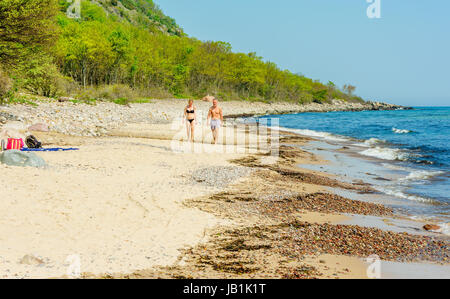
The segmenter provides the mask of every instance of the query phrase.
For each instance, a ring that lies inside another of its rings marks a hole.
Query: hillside
[[[136,26],[140,26],[149,29],[153,31],[156,30],[166,34],[181,36],[183,35],[183,31],[176,23],[174,19],[165,15],[157,5],[151,0],[89,0],[92,2],[103,8],[108,15],[117,17],[118,20],[128,22]],[[61,11],[66,11],[70,4],[67,0],[59,0],[59,2],[62,7]]]

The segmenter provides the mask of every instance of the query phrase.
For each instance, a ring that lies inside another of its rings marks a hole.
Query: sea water
[[[381,193],[391,198],[393,203],[414,217],[421,218],[431,218],[444,224],[450,222],[450,107],[416,107],[412,110],[378,111],[310,113],[293,114],[261,117],[266,119],[278,118],[280,127],[304,135],[314,137],[327,145],[322,147],[317,153],[334,162],[335,167],[333,171],[347,179],[361,179],[370,182]],[[319,147],[316,143],[311,149]]]

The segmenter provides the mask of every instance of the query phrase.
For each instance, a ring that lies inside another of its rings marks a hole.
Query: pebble
[[[203,184],[211,187],[215,187],[222,188],[227,186],[241,178],[249,175],[253,170],[250,168],[244,167],[230,166],[228,167],[215,166],[196,170],[192,174],[192,179],[194,182]]]

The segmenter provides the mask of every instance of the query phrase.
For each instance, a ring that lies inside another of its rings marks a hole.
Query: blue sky
[[[203,40],[218,40],[230,42],[236,52],[256,52],[265,59],[277,63],[280,67],[324,82],[333,81],[339,86],[348,83],[357,86],[356,93],[366,99],[386,101],[392,103],[416,106],[435,105],[450,106],[450,0],[381,0],[381,19],[368,19],[366,11],[370,4],[364,0],[168,0],[154,0],[166,14],[176,19],[188,35]]]

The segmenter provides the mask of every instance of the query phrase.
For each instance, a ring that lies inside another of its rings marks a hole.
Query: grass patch
[[[32,100],[36,100],[34,99],[30,99],[24,96],[12,96],[6,102],[6,103],[11,105],[18,104],[27,105],[31,106],[36,107],[39,105]]]

